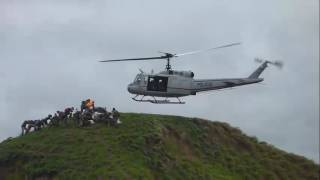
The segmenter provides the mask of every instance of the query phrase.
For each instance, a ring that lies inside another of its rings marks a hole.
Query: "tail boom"
[[[264,80],[263,78],[237,78],[233,79],[215,79],[209,80],[211,79],[201,80],[194,80],[193,83],[193,94],[197,93],[198,92],[214,90],[222,89],[226,88],[230,88],[238,86],[248,85],[251,84],[258,83]]]

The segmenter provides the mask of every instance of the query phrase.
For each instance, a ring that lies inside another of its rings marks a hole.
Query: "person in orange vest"
[[[86,109],[90,110],[88,111],[93,111],[94,107],[94,101],[90,99],[89,98],[86,104]]]
[[[94,101],[92,101],[92,104],[91,109],[94,110],[95,106],[94,105]]]

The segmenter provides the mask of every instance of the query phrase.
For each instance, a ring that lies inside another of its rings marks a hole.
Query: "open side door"
[[[167,92],[168,78],[169,77],[159,76],[149,76],[148,79],[147,86],[147,90],[150,91],[154,91]]]

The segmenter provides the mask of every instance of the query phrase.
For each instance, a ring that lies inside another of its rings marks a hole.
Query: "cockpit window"
[[[134,83],[140,83],[142,79],[143,78],[139,75],[137,75],[134,81]]]

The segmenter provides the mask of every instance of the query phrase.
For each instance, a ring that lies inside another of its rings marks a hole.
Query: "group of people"
[[[108,112],[106,108],[100,107],[95,107],[94,101],[90,99],[86,99],[88,100],[82,101],[80,111],[71,107],[67,108],[63,111],[57,111],[53,116],[50,114],[46,117],[42,119],[38,120],[27,120],[23,122],[21,126],[22,132],[21,134],[24,135],[32,131],[37,131],[43,128],[56,126],[65,125],[72,123],[79,127],[84,127],[89,126],[96,123],[104,123],[108,126],[117,127],[117,125],[121,123],[120,118],[120,114],[114,107],[111,112]]]

